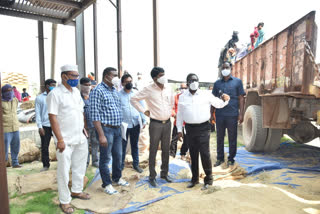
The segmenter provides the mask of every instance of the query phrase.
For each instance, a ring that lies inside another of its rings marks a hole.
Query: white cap
[[[65,64],[67,65],[63,65],[60,69],[61,69],[61,72],[71,71],[75,71],[78,72],[78,66],[77,65]]]

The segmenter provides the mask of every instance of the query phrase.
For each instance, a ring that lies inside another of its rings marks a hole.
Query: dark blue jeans
[[[16,166],[19,165],[18,156],[20,149],[20,136],[19,131],[15,131],[17,132],[12,132],[4,133],[5,152],[5,160],[8,161],[8,155],[9,145],[10,147],[11,156],[12,162],[12,166]]]
[[[224,160],[224,144],[225,130],[227,129],[228,133],[229,149],[229,155],[228,160],[233,162],[236,155],[237,149],[237,132],[238,120],[238,116],[216,116],[216,120],[217,140],[217,160],[225,161]]]
[[[127,140],[122,139],[122,149],[123,147],[122,154],[122,162],[121,169],[123,170],[125,162],[126,150],[127,146],[128,138],[130,135],[131,153],[133,160],[133,166],[135,167],[139,166],[139,151],[138,144],[140,132],[140,125],[138,125],[132,128],[127,128],[126,137]]]
[[[102,127],[105,135],[106,136],[108,145],[105,147],[100,146],[100,156],[99,167],[100,173],[102,180],[102,186],[103,188],[112,183],[110,176],[110,172],[108,166],[112,156],[112,179],[114,182],[118,182],[122,175],[121,169],[122,153],[121,131],[121,129],[120,128],[116,128]]]

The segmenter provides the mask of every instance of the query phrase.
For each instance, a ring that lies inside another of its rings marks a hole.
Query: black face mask
[[[133,84],[130,82],[131,83],[127,83],[125,86],[125,87],[127,90],[131,90],[133,88]]]

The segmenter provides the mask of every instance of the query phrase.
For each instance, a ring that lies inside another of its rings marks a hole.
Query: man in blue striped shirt
[[[47,104],[46,100],[47,96],[50,92],[52,90],[56,87],[56,81],[52,79],[47,79],[45,82],[45,92],[44,92],[36,97],[35,104],[36,122],[39,130],[39,134],[41,139],[41,156],[43,165],[43,169],[40,170],[42,171],[46,171],[48,170],[50,166],[49,157],[49,149],[50,141],[52,136],[52,132],[50,123],[48,115]]]
[[[118,193],[112,186],[112,181],[113,180],[117,185],[126,186],[130,184],[121,178],[122,174],[121,166],[122,160],[122,142],[121,129],[120,127],[123,119],[120,101],[118,93],[114,86],[119,84],[119,80],[116,69],[108,66],[103,72],[102,82],[90,93],[90,115],[99,136],[100,150],[100,155],[99,168],[102,181],[102,187],[105,188],[105,192],[110,195]],[[112,156],[112,180],[111,179],[108,164],[111,159],[111,154]]]
[[[131,154],[133,159],[133,167],[137,172],[142,173],[143,171],[139,166],[139,149],[138,144],[140,132],[140,129],[145,128],[146,122],[144,113],[139,112],[131,105],[130,101],[131,97],[135,94],[133,87],[132,80],[132,76],[129,74],[124,74],[121,78],[121,82],[123,89],[119,93],[120,99],[123,115],[123,122],[128,124],[126,132],[126,139],[122,139],[123,152],[122,157],[122,169],[124,168],[124,164],[125,160],[128,138],[130,137],[131,150]]]

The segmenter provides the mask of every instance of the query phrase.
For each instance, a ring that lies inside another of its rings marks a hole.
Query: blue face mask
[[[67,84],[71,86],[72,87],[76,87],[78,85],[79,79],[68,79],[67,82]]]
[[[53,86],[49,86],[49,90],[51,91],[56,87]]]

